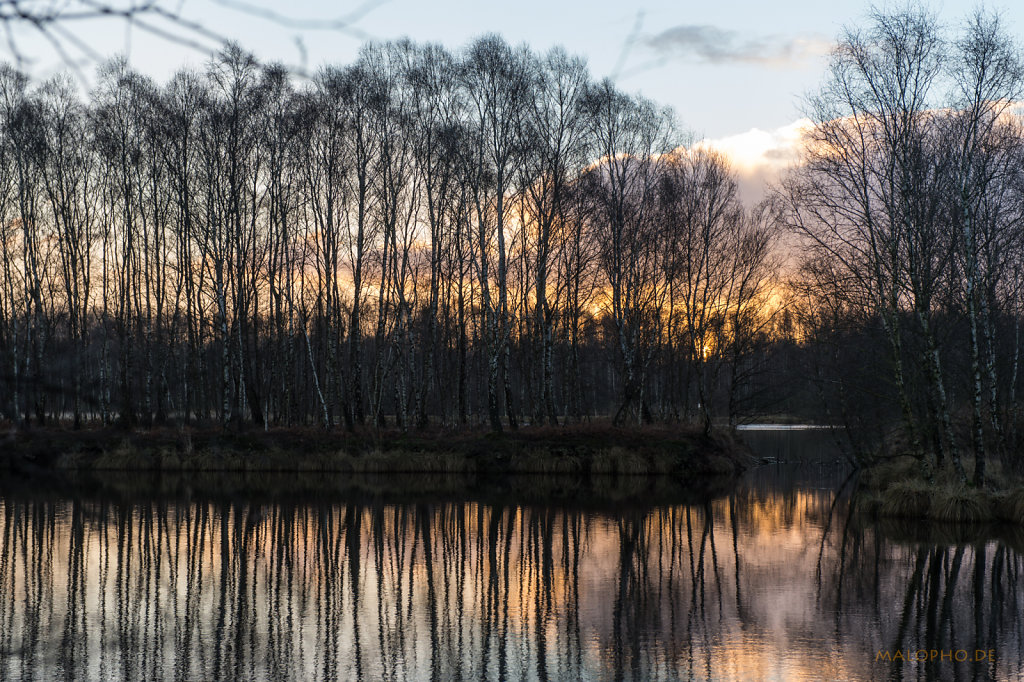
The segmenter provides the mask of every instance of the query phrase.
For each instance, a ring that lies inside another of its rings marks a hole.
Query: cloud
[[[721,138],[701,140],[694,146],[717,150],[728,158],[736,175],[742,200],[750,206],[763,197],[769,184],[776,183],[787,169],[799,162],[803,139],[812,124],[808,119],[801,119],[784,126],[768,131],[755,128],[745,132]]]
[[[787,37],[775,35],[759,37],[745,37],[734,31],[708,25],[679,25],[647,37],[644,41],[647,46],[664,56],[678,56],[716,65],[741,63],[771,66],[785,66],[794,65],[825,54],[832,48],[828,41],[812,36]]]

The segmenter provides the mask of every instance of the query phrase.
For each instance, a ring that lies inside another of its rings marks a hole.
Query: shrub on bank
[[[979,488],[961,483],[953,478],[948,471],[938,472],[932,482],[924,480],[918,460],[910,457],[901,457],[881,463],[865,471],[862,478],[863,490],[861,509],[871,514],[886,518],[907,519],[921,519],[964,524],[1003,521],[1024,525],[1024,486],[1011,487],[997,474],[989,477],[993,488]]]

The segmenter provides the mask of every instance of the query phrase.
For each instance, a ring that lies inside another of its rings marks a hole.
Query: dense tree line
[[[353,65],[326,68],[299,84],[282,67],[262,64],[230,45],[200,71],[182,71],[161,86],[116,60],[102,67],[97,85],[85,99],[67,76],[36,85],[10,66],[0,68],[0,404],[4,417],[16,424],[57,422],[136,425],[203,421],[224,424],[356,426],[488,423],[493,429],[611,415],[618,422],[737,419],[753,400],[774,318],[767,310],[777,266],[773,248],[778,212],[770,203],[745,212],[725,158],[684,144],[669,111],[591,78],[584,63],[558,49],[542,55],[487,35],[458,52],[407,41],[367,45]]]
[[[824,404],[834,417],[870,438],[855,445],[862,454],[877,446],[878,427],[899,424],[901,449],[919,456],[926,475],[947,467],[963,482],[970,476],[961,455],[972,455],[974,484],[986,483],[986,461],[994,455],[1012,455],[1021,448],[1019,390],[1021,301],[1024,258],[1024,143],[1018,107],[1024,85],[1024,65],[1019,48],[995,16],[979,11],[953,31],[944,30],[927,10],[915,8],[874,13],[867,28],[846,30],[835,49],[823,89],[811,101],[813,120],[803,162],[789,177],[780,192],[788,223],[801,236],[804,258],[798,283],[806,345],[814,355]]]

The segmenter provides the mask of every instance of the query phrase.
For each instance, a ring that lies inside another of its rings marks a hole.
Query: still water
[[[789,433],[748,437],[772,464],[755,468],[733,486],[684,493],[635,479],[608,480],[582,490],[576,480],[476,482],[428,478],[350,480],[277,476],[136,477],[124,475],[40,482],[0,479],[0,680],[221,680],[684,679],[717,680],[1020,679],[1024,671],[1024,533],[1004,528],[944,528],[869,523],[851,512],[853,483],[823,433]]]

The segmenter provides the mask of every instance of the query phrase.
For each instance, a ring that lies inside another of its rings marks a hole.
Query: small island
[[[216,428],[122,430],[118,429],[37,429],[12,433],[6,438],[0,464],[21,473],[118,470],[124,471],[207,472],[324,472],[362,474],[398,474],[421,473],[497,476],[536,474],[583,476],[665,476],[688,482],[703,477],[735,477],[754,461],[749,449],[735,439],[716,431],[709,434],[698,428],[620,427],[600,423],[580,426],[522,428],[497,434],[485,429],[456,431],[428,430],[405,432],[394,430],[367,430],[355,433],[331,432],[315,428],[230,431]]]

